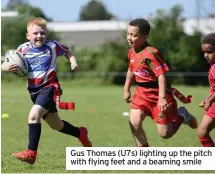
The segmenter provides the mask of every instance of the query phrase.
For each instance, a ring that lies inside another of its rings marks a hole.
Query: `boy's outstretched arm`
[[[133,77],[135,77],[134,73],[129,70],[131,69],[128,69],[126,77],[126,79],[124,87],[124,100],[128,103],[132,102],[131,101],[131,95],[130,88],[132,84],[133,83],[135,78]]]
[[[167,102],[165,96],[166,98],[167,84],[167,80],[165,74],[162,74],[159,76],[158,77],[159,93],[158,106],[161,112],[165,112],[167,109]]]
[[[66,58],[70,61],[71,65],[71,70],[74,71],[78,71],[79,68],[75,57],[72,53],[70,49],[65,55]]]

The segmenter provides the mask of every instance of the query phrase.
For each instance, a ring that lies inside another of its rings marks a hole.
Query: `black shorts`
[[[52,86],[48,86],[50,87],[45,87],[39,92],[35,94],[32,94],[30,91],[31,99],[32,100],[34,104],[39,105],[49,111],[47,112],[49,113],[53,113],[57,112],[56,104],[53,99],[54,91],[54,87]]]

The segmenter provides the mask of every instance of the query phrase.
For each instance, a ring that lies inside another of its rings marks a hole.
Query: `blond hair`
[[[36,25],[43,27],[41,28],[46,28],[47,24],[47,22],[44,18],[38,17],[34,17],[36,18],[33,18],[29,20],[28,19],[27,25],[27,29],[28,29],[33,26]]]

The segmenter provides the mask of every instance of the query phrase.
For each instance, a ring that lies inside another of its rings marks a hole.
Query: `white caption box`
[[[185,148],[177,147],[156,147],[158,148],[150,147],[92,147],[88,148],[78,147],[66,147],[66,170],[215,170],[215,148],[189,147],[183,147]]]

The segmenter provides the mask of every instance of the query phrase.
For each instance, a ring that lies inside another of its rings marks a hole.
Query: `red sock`
[[[184,121],[184,117],[183,117],[179,115],[177,116],[177,120],[172,123],[173,127],[174,134],[175,133],[176,133],[183,122]]]
[[[203,147],[215,147],[214,143],[210,136],[205,137],[199,138],[199,140]]]
[[[148,143],[145,143],[147,144],[136,146],[139,147],[149,147]]]

